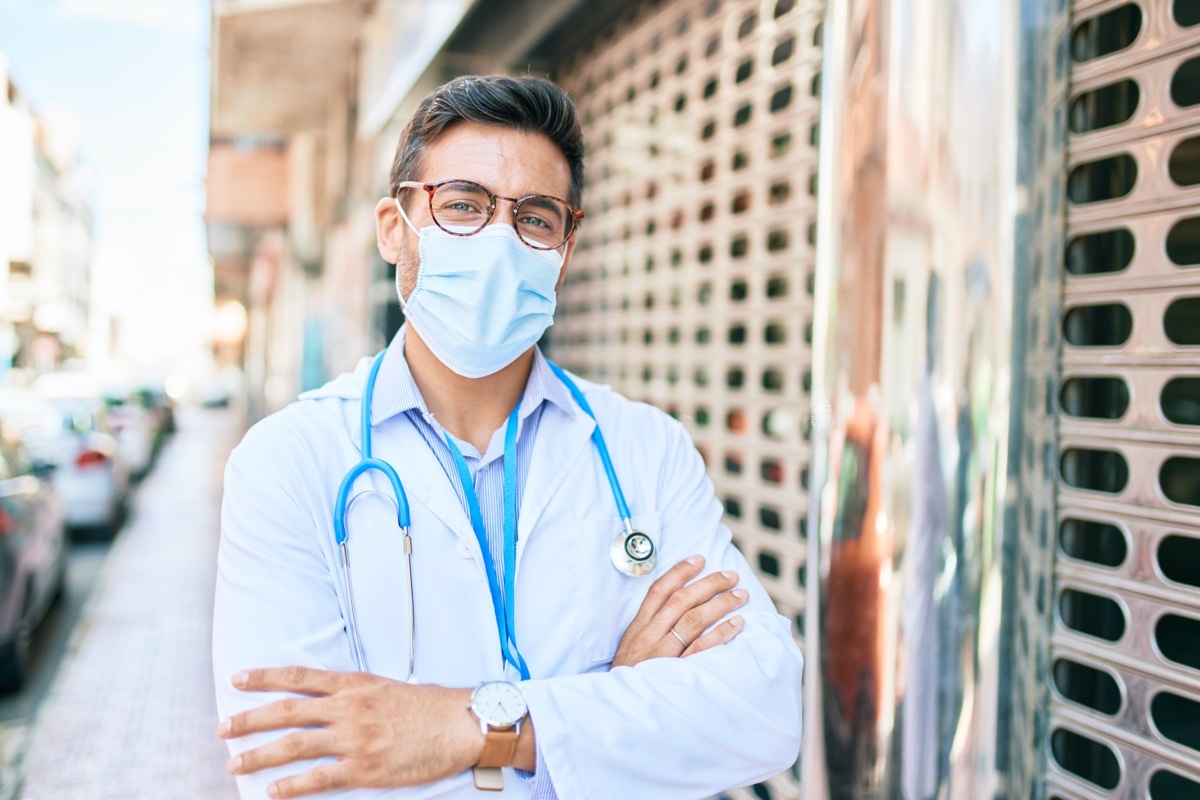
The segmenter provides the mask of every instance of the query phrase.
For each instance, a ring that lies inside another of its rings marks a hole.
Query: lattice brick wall
[[[572,92],[584,117],[588,149],[587,216],[550,342],[555,357],[587,377],[609,383],[628,396],[657,404],[684,422],[704,456],[737,544],[761,576],[782,613],[794,619],[796,637],[803,637],[808,462],[807,421],[811,355],[811,298],[814,258],[821,3],[813,0],[680,0],[647,5],[560,68],[556,77]],[[785,798],[799,796],[796,769],[738,796]]]

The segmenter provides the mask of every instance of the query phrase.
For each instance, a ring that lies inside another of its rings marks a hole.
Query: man
[[[229,741],[242,798],[291,797],[331,791],[344,798],[458,798],[493,788],[507,797],[614,798],[698,798],[763,779],[793,764],[799,749],[801,657],[788,628],[732,543],[702,463],[683,428],[664,413],[555,370],[534,345],[552,319],[555,297],[575,247],[583,178],[581,134],[572,103],[556,85],[536,78],[466,77],[437,88],[422,102],[400,141],[386,198],[376,207],[378,250],[397,267],[397,286],[408,321],[386,352],[252,428],[227,467],[214,624],[214,662],[223,737]],[[368,455],[378,460],[359,477],[343,477]],[[405,505],[411,514],[411,540],[399,526]],[[396,469],[395,486],[378,464]]]

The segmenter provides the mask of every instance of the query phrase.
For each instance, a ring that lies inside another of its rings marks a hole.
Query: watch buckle
[[[474,783],[477,790],[486,791],[502,791],[504,787],[504,780],[502,770],[497,767],[477,767],[473,768]]]

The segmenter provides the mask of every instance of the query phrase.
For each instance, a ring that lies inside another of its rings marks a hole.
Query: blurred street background
[[[456,74],[532,72],[559,81],[578,103],[587,144],[586,216],[545,349],[566,367],[675,415],[702,454],[736,540],[807,654],[805,744],[792,770],[729,794],[730,800],[1005,797],[1056,800],[1200,799],[1200,0],[217,0],[0,0],[0,798],[234,798],[215,724],[209,642],[222,465],[246,427],[384,346],[402,322],[393,270],[375,251],[374,217],[400,133],[423,94]]]

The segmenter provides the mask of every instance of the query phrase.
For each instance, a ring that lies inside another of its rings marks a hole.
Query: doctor
[[[438,87],[421,103],[399,142],[387,197],[376,207],[378,250],[397,267],[397,284],[408,321],[383,353],[251,428],[227,464],[214,618],[213,657],[221,724],[242,798],[293,797],[329,791],[338,798],[698,798],[767,778],[790,766],[799,754],[802,659],[790,631],[732,542],[703,464],[683,427],[662,412],[555,369],[534,345],[551,321],[582,213],[583,143],[573,104],[555,84],[535,78],[466,77]],[[342,479],[368,455],[394,469],[398,487],[378,468],[350,479],[339,504]]]

